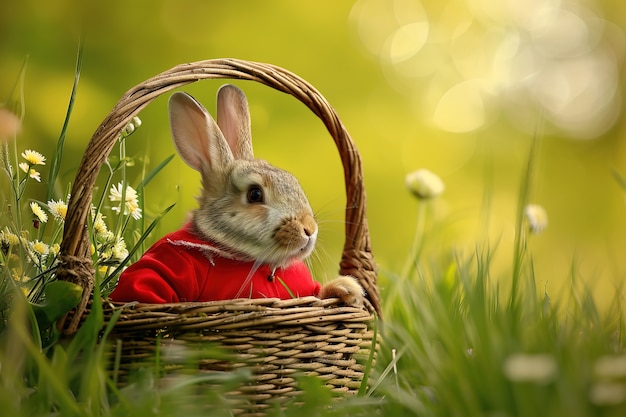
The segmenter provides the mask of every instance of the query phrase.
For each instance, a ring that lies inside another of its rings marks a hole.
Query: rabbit
[[[200,103],[186,93],[176,92],[169,99],[169,118],[175,148],[185,163],[201,173],[202,185],[201,194],[197,198],[199,205],[183,228],[160,239],[139,260],[124,271],[110,297],[113,301],[136,301],[148,303],[163,303],[193,301],[208,301],[248,297],[253,298],[275,297],[284,299],[313,295],[322,298],[339,298],[345,305],[363,307],[364,291],[355,278],[348,276],[339,276],[323,286],[314,280],[303,260],[313,252],[318,233],[318,226],[308,200],[297,179],[291,174],[253,156],[248,100],[240,89],[232,85],[223,85],[217,93],[217,123]]]

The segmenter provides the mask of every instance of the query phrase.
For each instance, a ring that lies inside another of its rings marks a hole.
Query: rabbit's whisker
[[[240,298],[245,289],[250,283],[254,275],[262,264],[261,260],[256,260],[253,265],[242,285],[239,290],[236,294],[235,298]]]

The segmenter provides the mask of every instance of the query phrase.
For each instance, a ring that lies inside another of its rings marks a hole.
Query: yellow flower
[[[4,228],[6,229],[0,232],[0,240],[2,244],[10,247],[11,246],[15,246],[19,244],[19,237],[15,234],[9,231],[8,228]]]
[[[30,150],[26,150],[20,155],[31,165],[45,165],[46,158],[40,153],[36,151]]]
[[[41,180],[40,173],[34,169],[29,167],[31,166],[28,163],[22,162],[18,164],[18,165],[21,170],[26,173],[32,178],[39,182],[41,182]]]
[[[29,171],[29,176],[39,182],[41,182],[41,180],[40,173],[34,169],[31,168]]]
[[[61,200],[56,201],[51,199],[47,204],[48,208],[50,212],[56,219],[60,221],[64,221],[66,216],[68,207],[66,203]]]
[[[24,274],[24,273],[21,269],[17,269],[13,268],[12,270],[11,268],[11,275],[13,279],[17,282],[26,282],[30,280],[30,277]]]
[[[108,232],[108,228],[105,222],[104,221],[104,216],[100,213],[98,213],[95,218],[93,228],[96,235],[101,237],[105,236]]]
[[[28,242],[28,261],[34,263],[38,268],[43,268],[46,260],[50,252],[50,248],[48,244],[37,240],[32,242]]]
[[[45,165],[46,158],[40,153],[36,151],[30,150],[26,150],[20,155],[28,162],[20,162],[18,165],[21,170],[26,173],[32,178],[41,183],[40,173],[31,166],[36,165]]]
[[[49,251],[52,256],[56,256],[59,254],[60,250],[60,244],[56,243],[52,245],[51,244]]]
[[[36,241],[32,243],[32,248],[34,252],[41,256],[45,256],[49,254],[50,250],[50,246],[45,243],[37,240]]]
[[[130,214],[136,221],[142,217],[141,210],[138,205],[137,192],[131,187],[127,185],[125,192],[124,200],[125,204],[124,215]],[[109,199],[114,202],[118,201],[121,202],[122,200],[122,195],[123,187],[122,183],[118,183],[118,185],[112,185],[110,190]],[[111,208],[119,214],[121,210],[119,206]]]
[[[45,223],[47,222],[48,218],[47,214],[44,211],[39,204],[35,202],[30,202],[30,207],[34,215],[38,218],[40,222]]]

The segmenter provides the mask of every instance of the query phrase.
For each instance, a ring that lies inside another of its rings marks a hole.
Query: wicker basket
[[[233,59],[219,59],[179,65],[140,84],[128,91],[119,101],[91,138],[80,165],[71,192],[57,272],[58,278],[81,285],[84,289],[83,298],[76,310],[67,316],[62,326],[66,334],[75,333],[87,314],[94,283],[94,275],[86,226],[95,182],[101,167],[114,146],[120,133],[133,117],[158,96],[179,87],[204,79],[231,79],[252,80],[294,96],[312,110],[323,122],[336,143],[343,164],[346,192],[345,242],[339,273],[356,277],[367,292],[367,310],[339,306],[337,300],[320,300],[312,296],[290,300],[266,299],[243,299],[201,303],[116,305],[104,300],[106,321],[122,309],[109,340],[117,340],[117,350],[121,355],[118,372],[120,382],[134,368],[150,363],[158,344],[196,346],[200,343],[216,343],[234,354],[237,360],[234,364],[208,358],[199,360],[198,366],[201,372],[214,372],[238,366],[250,366],[254,374],[254,382],[241,388],[235,395],[242,405],[241,412],[261,413],[273,402],[287,401],[299,392],[293,375],[300,373],[319,376],[333,392],[356,393],[364,376],[364,366],[361,359],[367,359],[372,352],[374,312],[380,315],[380,303],[376,280],[376,268],[371,251],[365,211],[366,205],[360,156],[347,132],[333,109],[317,90],[299,77],[276,66]]]

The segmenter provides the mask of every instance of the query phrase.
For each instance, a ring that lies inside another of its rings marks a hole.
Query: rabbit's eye
[[[250,186],[247,192],[247,199],[248,203],[262,203],[264,202],[264,198],[263,191],[261,187],[257,185],[253,185],[251,186]]]

